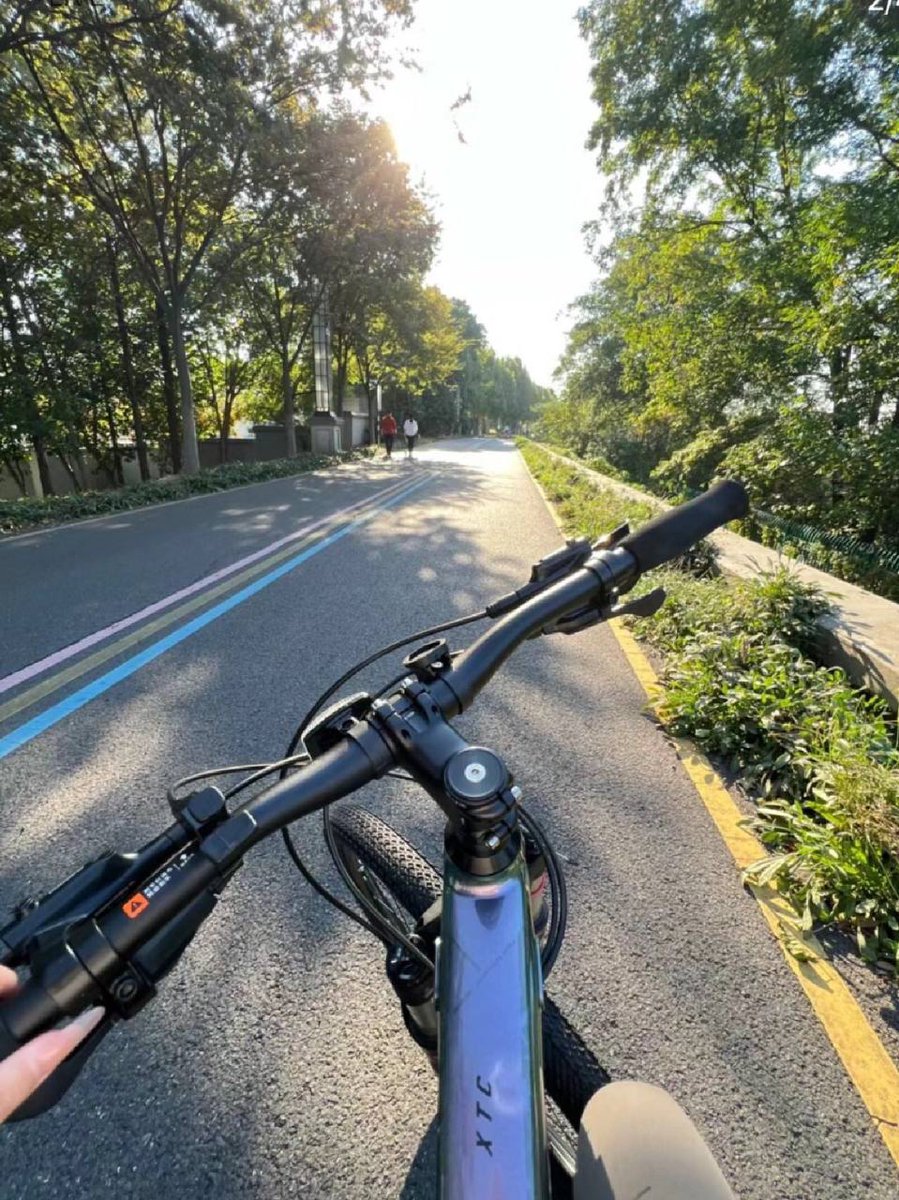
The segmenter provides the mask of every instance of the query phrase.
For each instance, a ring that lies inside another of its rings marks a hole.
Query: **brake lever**
[[[602,536],[593,543],[593,550],[597,551],[612,548],[622,541],[630,533],[630,527],[628,522],[624,522],[608,533]]]
[[[141,888],[122,907],[128,917],[127,904],[148,904],[143,888],[158,883],[159,858],[168,853],[166,872],[175,870],[173,850],[181,837],[187,845],[191,829],[199,839],[204,829],[215,829],[227,813],[223,796],[216,788],[206,788],[177,803],[178,831],[170,830],[135,855],[103,855],[39,900],[20,904],[12,923],[1,931],[3,958],[12,965],[28,965],[31,976],[22,985],[54,1003],[58,1018],[79,1011],[69,1005],[63,981],[71,964],[76,963],[84,976],[76,980],[84,1007],[97,1003],[107,1011],[97,1026],[11,1116],[11,1120],[24,1120],[45,1112],[64,1096],[97,1046],[117,1021],[135,1016],[157,993],[157,984],[170,972],[217,904],[219,895],[240,864],[223,872],[130,954],[114,952],[91,918],[122,895],[122,886]],[[0,1062],[20,1048],[31,1035],[13,1033],[5,1011],[0,1011]],[[46,1029],[56,1023],[49,1013],[40,1020]],[[18,998],[13,994],[8,1003],[14,1007]],[[181,850],[179,859],[189,857],[189,851]]]
[[[544,634],[561,633],[570,635],[612,618],[625,616],[648,617],[654,615],[664,603],[666,596],[664,589],[659,587],[626,603],[603,607],[592,606],[567,615],[542,631]]]
[[[134,954],[126,970],[102,1002],[110,1004],[105,1016],[91,1032],[8,1119],[12,1121],[28,1119],[40,1115],[56,1104],[67,1092],[100,1042],[118,1020],[134,1016],[156,993],[156,986],[174,967],[203,923],[216,906],[217,899],[211,892],[204,892],[178,914]],[[21,1043],[10,1036],[0,1020],[0,1061],[21,1047]],[[136,980],[142,985],[140,992],[132,994],[127,989],[137,987]],[[115,998],[123,1000],[122,1008],[116,1012]],[[47,930],[46,936],[51,937],[60,931]]]
[[[495,618],[509,612],[548,587],[569,575],[585,563],[594,549],[587,538],[568,539],[566,545],[546,556],[537,563],[532,565],[530,579],[526,584],[486,606],[485,611],[489,618]]]
[[[584,565],[591,554],[597,551],[610,549],[619,544],[630,532],[629,524],[624,522],[591,544],[587,538],[567,539],[566,545],[546,556],[532,566],[530,579],[526,584],[486,606],[485,612],[491,619],[502,615],[523,603]]]
[[[606,611],[604,619],[608,619],[630,615],[638,617],[648,617],[653,615],[660,609],[666,598],[666,593],[663,587],[657,587],[651,591],[635,598],[625,604],[618,604]]]

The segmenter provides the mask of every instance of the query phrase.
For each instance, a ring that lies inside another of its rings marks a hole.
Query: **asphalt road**
[[[424,486],[333,541],[78,706],[0,760],[0,909],[57,881],[104,846],[132,849],[167,823],[164,786],[192,769],[279,756],[299,716],[327,683],[378,643],[484,603],[526,579],[530,563],[558,544],[560,535],[515,450],[501,442],[442,443],[421,453],[419,465],[377,463],[274,483],[0,542],[0,676],[5,677],[294,533],[301,521],[322,520],[403,480]],[[549,987],[615,1077],[639,1077],[668,1087],[695,1119],[742,1198],[895,1198],[897,1177],[886,1150],[773,941],[671,749],[643,712],[644,696],[608,629],[526,644],[462,723],[468,736],[503,753],[567,863],[571,929]],[[149,1009],[109,1037],[69,1097],[47,1116],[0,1132],[0,1195],[11,1200],[217,1196],[219,1200],[382,1196],[418,1200],[433,1196],[435,1086],[429,1068],[405,1034],[375,943],[308,892],[275,840],[258,849]],[[442,824],[431,803],[400,782],[371,787],[365,800],[434,855]],[[140,642],[0,725],[0,738],[134,657]],[[313,820],[302,839],[320,863],[319,827]],[[1,696],[14,700],[35,684],[31,678]]]

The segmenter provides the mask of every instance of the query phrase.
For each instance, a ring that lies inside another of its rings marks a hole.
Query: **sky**
[[[391,124],[400,157],[411,166],[413,180],[425,185],[442,226],[440,249],[429,279],[449,295],[466,299],[485,330],[497,354],[520,357],[536,383],[549,387],[571,320],[565,310],[597,274],[586,252],[580,227],[596,216],[602,186],[592,153],[584,147],[595,112],[590,96],[589,57],[574,20],[576,4],[561,0],[417,0],[415,23],[402,38],[394,37],[394,49],[413,48],[420,71],[397,68],[394,79],[373,96],[372,110]],[[452,113],[449,106],[471,87],[471,101]]]

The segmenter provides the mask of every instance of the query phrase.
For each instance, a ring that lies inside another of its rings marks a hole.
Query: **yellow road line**
[[[815,937],[798,930],[799,915],[775,887],[750,887],[770,929],[880,1133],[895,1163],[899,1166],[899,1071],[848,987]],[[704,754],[684,739],[672,738],[674,750],[740,871],[767,854],[761,842],[741,824],[743,816],[717,772]],[[654,669],[628,629],[616,620],[608,624],[653,708],[664,692]],[[561,528],[558,518],[541,487],[537,487],[557,525]],[[787,934],[790,940],[801,945],[802,959],[787,947]]]
[[[879,1130],[895,1162],[899,1165],[899,1071],[841,976],[830,961],[815,936],[797,930],[798,915],[789,902],[773,887],[751,887],[752,891],[769,926],[829,1038]],[[760,841],[742,825],[743,815],[708,759],[685,739],[674,739],[673,744],[681,763],[737,865],[741,870],[765,856],[766,852]],[[616,621],[609,625],[651,703],[655,704],[663,691],[655,672],[629,630]],[[785,933],[800,943],[804,962],[786,947]]]

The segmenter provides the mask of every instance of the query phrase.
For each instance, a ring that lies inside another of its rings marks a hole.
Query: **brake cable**
[[[325,900],[368,932],[383,941],[386,935],[402,944],[406,950],[425,965],[432,967],[434,963],[402,931],[386,921],[382,914],[373,909],[350,876],[339,856],[334,853],[328,810],[323,808],[323,825],[326,843],[335,866],[344,883],[371,919],[367,920],[347,905],[319,880],[302,858],[289,828],[282,828],[281,834],[291,860],[304,878]],[[289,744],[287,757],[274,766],[280,769],[280,779],[286,777],[298,747],[314,718],[332,696],[356,675],[379,659],[408,645],[439,633],[484,619],[488,614],[483,610],[463,617],[452,619],[398,640],[380,649],[355,665],[345,673],[320,696],[301,720]],[[403,672],[380,690],[387,690],[401,681],[408,672]],[[387,772],[399,778],[409,778],[402,773]]]
[[[344,883],[370,919],[371,924],[346,905],[315,877],[300,855],[289,829],[283,828],[281,832],[290,857],[307,882],[326,900],[369,932],[384,940],[373,926],[380,926],[394,939],[400,941],[413,956],[428,965],[433,964],[394,924],[386,922],[382,913],[375,909],[350,875],[336,850],[330,811],[326,806],[322,811],[323,833],[333,862]],[[540,824],[523,805],[518,805],[523,827],[531,834],[546,863],[551,901],[550,924],[541,958],[544,978],[548,977],[561,949],[568,914],[567,889],[556,853]],[[408,644],[483,618],[487,613],[479,613],[438,625],[385,647],[347,672],[318,699],[301,722],[289,746],[289,753],[296,749],[313,718],[336,691],[363,669],[379,658]],[[382,687],[378,694],[384,694],[403,680],[409,672],[404,671]],[[389,776],[407,780],[412,778],[405,773],[390,771]],[[288,773],[286,764],[281,771],[282,778]]]

